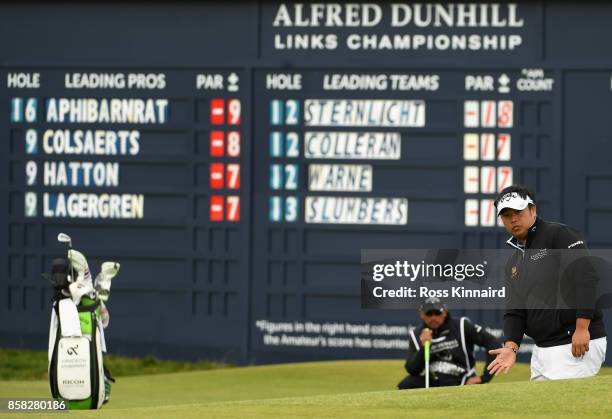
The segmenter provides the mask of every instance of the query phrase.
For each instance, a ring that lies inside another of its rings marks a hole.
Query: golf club
[[[428,339],[424,344],[424,348],[425,370],[425,388],[429,388],[430,384],[430,379],[429,381],[430,375],[429,369],[430,355],[430,345],[431,343]]]
[[[72,241],[70,236],[64,233],[59,233],[57,237],[58,242],[65,243],[69,244],[68,245],[68,255],[69,269],[68,282],[70,283],[74,281],[75,280],[75,276],[73,270],[72,263],[70,262],[71,256],[72,245]]]

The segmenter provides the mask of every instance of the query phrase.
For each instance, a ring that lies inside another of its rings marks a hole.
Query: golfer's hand
[[[432,331],[429,329],[426,328],[422,330],[422,331],[419,338],[422,346],[426,341],[430,341],[431,343],[432,337]]]
[[[500,374],[501,372],[508,373],[516,361],[516,353],[512,349],[508,348],[497,348],[499,349],[490,350],[489,354],[497,356],[487,367],[489,373],[496,376]]]
[[[467,385],[476,384],[482,384],[482,381],[480,376],[475,376],[468,378],[465,384]]]
[[[588,329],[577,329],[572,336],[572,344],[571,349],[573,357],[582,357],[585,353],[589,351],[589,347],[590,335]]]

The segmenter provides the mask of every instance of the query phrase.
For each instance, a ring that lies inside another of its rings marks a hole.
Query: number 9
[[[241,114],[241,103],[239,99],[232,99],[228,101],[228,123],[231,125],[235,125],[240,124]]]
[[[29,154],[36,154],[37,152],[37,134],[36,130],[32,129],[30,129],[26,131],[25,139],[26,141],[26,153]]]
[[[26,181],[27,185],[35,185],[36,183],[37,169],[37,164],[33,161],[28,161],[26,165],[26,174],[27,178]]]
[[[28,217],[35,217],[37,214],[37,198],[35,193],[33,192],[28,192],[25,196],[25,216]]]

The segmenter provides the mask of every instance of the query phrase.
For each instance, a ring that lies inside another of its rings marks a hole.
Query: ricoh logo
[[[62,384],[67,385],[84,385],[86,381],[82,380],[72,379],[64,379],[63,381],[62,379]]]

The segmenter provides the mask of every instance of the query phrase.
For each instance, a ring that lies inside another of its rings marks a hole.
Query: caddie
[[[482,375],[476,375],[474,349],[475,345],[481,346],[488,350],[499,347],[500,343],[497,338],[487,331],[481,326],[473,323],[466,317],[452,318],[448,310],[439,298],[432,297],[425,300],[418,311],[423,324],[419,327],[410,331],[409,346],[405,367],[409,374],[397,386],[399,390],[425,387],[425,377],[421,375],[425,368],[424,343],[430,340],[430,383],[432,387],[476,384],[487,383],[492,377],[485,368]],[[493,360],[493,356],[488,355],[487,363]]]

